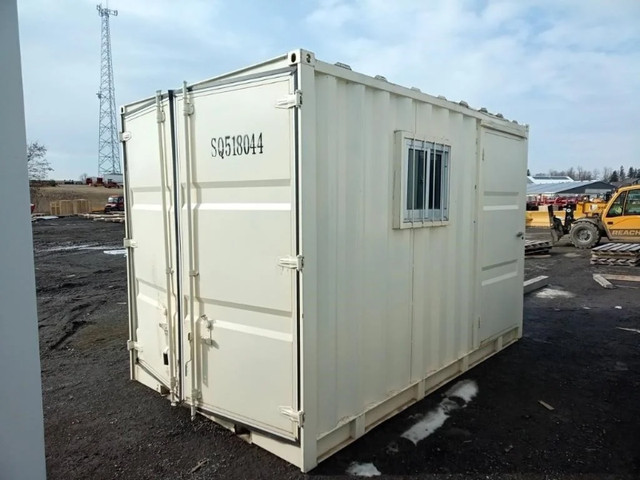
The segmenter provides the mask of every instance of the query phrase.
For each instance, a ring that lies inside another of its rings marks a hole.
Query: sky
[[[118,10],[118,16],[111,18],[112,50],[117,106],[153,95],[157,89],[179,88],[183,81],[196,82],[301,48],[313,51],[321,61],[345,63],[363,74],[385,76],[389,81],[457,101],[464,100],[473,108],[483,107],[530,126],[529,168],[534,173],[580,166],[588,170],[625,166],[640,167],[640,0],[614,0],[264,0],[110,0],[109,8]],[[81,174],[97,175],[100,56],[100,20],[94,0],[18,0],[27,138],[46,145],[54,179],[78,179]]]

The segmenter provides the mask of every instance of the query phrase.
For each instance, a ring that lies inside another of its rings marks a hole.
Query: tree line
[[[602,169],[587,170],[580,166],[576,167],[571,167],[566,170],[549,170],[548,173],[538,173],[534,176],[567,176],[577,181],[591,181],[600,180],[606,182],[616,182],[623,181],[629,178],[640,178],[640,167],[635,167],[631,166],[626,169],[623,165],[617,170],[610,167],[605,167]],[[27,162],[30,181],[44,181],[52,169],[46,156],[47,150],[46,146],[36,141],[30,142],[27,146]],[[82,174],[79,180],[83,181],[87,179],[87,174]],[[532,174],[527,169],[527,176]]]
[[[618,182],[633,178],[640,178],[640,167],[635,167],[631,166],[626,169],[623,165],[618,169],[614,169],[610,167],[605,167],[602,169],[587,170],[580,166],[576,167],[571,167],[566,170],[556,170],[552,169],[545,173],[538,173],[534,176],[567,176],[577,181],[594,181],[598,180],[606,182]],[[530,175],[529,169],[526,174]]]

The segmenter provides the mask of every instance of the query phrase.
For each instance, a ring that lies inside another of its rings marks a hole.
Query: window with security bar
[[[402,158],[403,168],[403,223],[418,223],[425,225],[436,222],[444,222],[449,220],[449,182],[450,160],[450,146],[438,143],[405,138]]]

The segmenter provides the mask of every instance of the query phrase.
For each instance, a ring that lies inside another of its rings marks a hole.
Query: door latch
[[[202,327],[200,336],[202,341],[207,345],[213,346],[215,343],[212,337],[213,330],[214,326],[214,322],[205,315],[202,315],[199,319]]]

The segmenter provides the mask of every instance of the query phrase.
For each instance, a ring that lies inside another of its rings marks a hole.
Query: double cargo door
[[[167,394],[176,403],[186,403],[194,410],[291,440],[298,438],[300,418],[298,411],[298,298],[301,265],[297,240],[296,143],[296,109],[294,77],[288,72],[279,75],[166,94],[137,107],[127,107],[122,115],[126,182],[128,262],[132,377]]]

